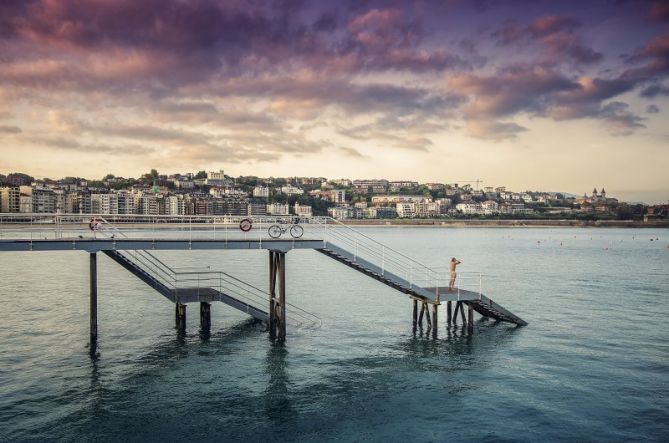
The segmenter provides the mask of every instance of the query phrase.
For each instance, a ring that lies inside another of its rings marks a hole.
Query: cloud
[[[561,15],[547,15],[536,19],[527,27],[527,31],[534,37],[543,37],[560,32],[571,32],[580,26],[580,22],[573,17]]]
[[[642,122],[644,119],[635,115],[628,110],[629,105],[625,103],[617,101],[614,101],[603,106],[599,113],[599,117],[604,120],[605,124],[609,127],[613,135],[623,136],[624,135],[630,135],[634,130],[647,127]]]
[[[0,126],[0,133],[5,134],[18,134],[22,132],[21,128],[20,128],[16,126]]]
[[[550,104],[550,98],[561,92],[569,92],[578,88],[578,84],[564,76],[550,70],[539,68],[519,67],[497,75],[483,76],[471,74],[458,75],[450,78],[447,84],[451,89],[471,98],[464,110],[466,116],[474,120],[480,120],[484,118],[509,116],[521,112],[529,112],[540,115]]]
[[[649,104],[646,109],[646,113],[652,114],[661,112],[660,111],[660,109],[654,104]]]
[[[645,98],[653,99],[659,96],[669,96],[669,87],[659,84],[655,84],[648,86],[641,90],[640,95]]]
[[[516,137],[518,133],[524,132],[528,129],[512,122],[501,122],[477,120],[471,120],[467,122],[467,129],[470,135],[477,138],[499,141],[506,139],[512,139]]]
[[[110,154],[123,155],[140,156],[150,154],[155,151],[153,148],[137,144],[110,145],[93,142],[82,142],[70,137],[52,136],[31,136],[27,139],[33,143],[39,145],[55,148],[62,150],[66,150],[89,154]]]
[[[347,147],[339,147],[340,152],[341,151],[347,155],[354,158],[365,158],[365,156],[363,155],[357,150],[353,148]]]
[[[654,1],[651,5],[649,12],[649,17],[651,21],[656,22],[665,22],[669,21],[669,4],[665,1]]]

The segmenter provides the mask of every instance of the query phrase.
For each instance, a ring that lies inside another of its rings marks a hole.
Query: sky
[[[669,186],[669,2],[648,0],[536,1],[515,0],[317,1],[266,0],[1,0],[0,5],[0,173],[26,172],[37,177],[79,176],[98,179],[109,173],[134,178],[153,168],[165,173],[223,169],[229,175],[383,178],[448,183],[482,180],[484,186],[505,186],[516,191],[537,190],[569,192],[578,195],[605,187],[608,194],[626,201],[668,202]]]

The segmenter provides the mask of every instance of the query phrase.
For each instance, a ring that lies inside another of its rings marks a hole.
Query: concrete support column
[[[413,304],[413,332],[416,332],[417,325],[418,307],[418,301],[415,299],[412,300]]]
[[[447,303],[447,324],[450,325],[451,325],[452,321],[452,303],[453,302],[449,301]]]
[[[433,328],[432,330],[433,334],[433,338],[437,338],[438,322],[438,309],[439,305],[437,304],[433,304],[433,314],[432,312],[433,318],[432,322],[433,324]]]
[[[470,331],[473,331],[473,324],[474,312],[473,305],[470,303],[468,303],[468,327]]]

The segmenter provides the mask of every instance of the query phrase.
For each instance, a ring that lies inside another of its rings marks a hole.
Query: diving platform
[[[449,270],[428,266],[375,240],[364,233],[329,217],[312,217],[308,218],[257,216],[152,216],[57,214],[0,214],[0,252],[82,251],[90,254],[91,271],[91,343],[97,341],[97,252],[103,253],[175,305],[175,323],[181,331],[186,325],[186,305],[200,303],[200,320],[203,330],[210,326],[210,303],[220,302],[267,324],[270,338],[285,341],[287,324],[302,326],[321,325],[317,316],[287,302],[285,286],[286,254],[295,249],[311,249],[389,287],[408,296],[413,305],[413,328],[423,327],[423,317],[436,338],[439,306],[446,304],[447,324],[456,323],[459,315],[462,323],[472,329],[474,313],[499,321],[524,326],[528,323],[481,292],[482,272],[458,272],[454,288],[448,290]],[[225,272],[208,269],[178,270],[160,260],[155,252],[169,250],[264,250],[269,252],[270,281],[267,289],[258,288]]]

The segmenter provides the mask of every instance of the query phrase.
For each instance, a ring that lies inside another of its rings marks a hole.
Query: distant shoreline
[[[546,227],[567,227],[596,228],[604,227],[619,228],[669,228],[669,220],[654,220],[646,222],[633,220],[603,220],[593,221],[571,220],[474,220],[476,219],[462,220],[426,219],[385,219],[363,220],[358,219],[354,220],[343,220],[342,223],[352,226],[388,226],[462,228],[469,227],[496,227],[519,228],[535,227],[539,228]]]

